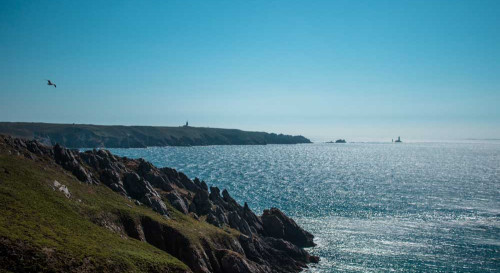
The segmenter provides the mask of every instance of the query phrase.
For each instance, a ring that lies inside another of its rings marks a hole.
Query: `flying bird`
[[[53,85],[56,89],[56,84],[53,83],[49,80],[46,81],[48,82],[47,85],[51,86],[49,85]]]

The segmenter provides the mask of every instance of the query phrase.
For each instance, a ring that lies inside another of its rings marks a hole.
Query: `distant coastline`
[[[312,143],[309,139],[302,136],[296,136],[262,132],[253,132],[234,129],[228,129],[184,126],[174,127],[152,126],[95,125],[87,124],[63,124],[19,122],[0,122],[0,133],[27,139],[33,139],[49,145],[54,145],[58,143],[67,147],[76,148],[141,148],[155,146],[195,146],[218,145],[255,145],[278,144],[291,144]]]
[[[324,143],[330,143],[330,144],[334,143],[338,143],[336,144],[341,143],[341,144],[343,143],[347,143],[345,139],[338,139],[335,141],[329,141]]]

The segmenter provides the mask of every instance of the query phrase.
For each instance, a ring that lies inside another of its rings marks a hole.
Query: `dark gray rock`
[[[265,210],[261,217],[263,224],[264,231],[266,235],[277,238],[281,238],[293,243],[300,247],[308,247],[315,246],[313,240],[314,236],[297,225],[294,220],[288,217],[282,212],[276,208],[272,208],[269,210]],[[281,235],[281,223],[283,227],[283,235]]]
[[[182,197],[175,191],[174,191],[167,194],[166,197],[172,206],[181,212],[185,214],[188,214],[189,212],[188,207]]]
[[[210,187],[210,191],[209,198],[212,202],[216,204],[220,204],[222,200],[220,193],[220,189],[217,187]]]
[[[123,183],[120,178],[119,174],[115,171],[111,169],[104,169],[100,174],[100,176],[101,182],[108,186],[112,184],[119,184],[123,185]]]
[[[193,202],[189,205],[188,210],[191,214],[192,213],[196,214],[197,210],[196,205],[195,206],[194,202]]]
[[[264,271],[257,265],[249,261],[239,254],[235,252],[228,250],[219,250],[218,255],[220,260],[221,268],[223,273],[264,273]]]
[[[209,198],[209,196],[208,191],[201,189],[198,188],[196,193],[193,199],[193,204],[195,204],[196,208],[196,213],[199,215],[205,215],[211,210],[212,204]]]
[[[214,214],[217,218],[220,224],[228,224],[228,222],[229,222],[227,217],[223,210],[222,210],[220,206],[217,206],[215,210],[215,214]]]
[[[241,215],[242,218],[245,219],[251,228],[252,229],[252,233],[259,233],[259,234],[263,233],[263,224],[261,219],[253,213],[246,202],[245,201],[244,206]]]
[[[285,234],[284,227],[284,225],[280,218],[274,215],[263,215],[261,219],[262,219],[263,226],[267,236],[269,236],[277,238],[284,238]]]
[[[217,227],[222,227],[222,224],[218,218],[219,217],[216,217],[213,213],[209,213],[207,216],[206,221],[211,224]]]
[[[148,162],[143,159],[139,159],[139,165],[137,169],[137,173],[142,177],[149,182],[155,187],[161,189],[165,191],[170,191],[174,190],[167,176],[149,162]]]
[[[168,212],[166,206],[161,199],[159,195],[149,182],[140,177],[137,173],[133,172],[125,173],[123,179],[125,189],[128,195],[135,199],[136,199],[149,206],[154,210],[159,213],[163,215],[168,215]]]
[[[302,249],[291,243],[282,239],[272,238],[273,237],[268,237],[264,239],[267,244],[273,248],[277,250],[285,252],[286,254],[295,260],[301,261],[305,263],[317,263],[320,259],[315,256],[311,256],[303,249]]]
[[[239,216],[237,212],[232,211],[227,214],[227,216],[228,222],[231,227],[236,229],[246,235],[251,236],[251,230],[248,224],[244,219]]]
[[[92,178],[91,174],[86,171],[84,167],[82,167],[80,163],[76,158],[74,152],[65,148],[64,148],[57,144],[53,147],[54,152],[54,156],[56,163],[60,165],[65,169],[72,172],[72,174],[76,176],[80,181],[92,184],[97,184],[97,182]]]
[[[152,193],[148,193],[140,199],[139,200],[143,203],[150,207],[155,211],[169,218],[169,214],[166,206],[159,196],[153,195]]]

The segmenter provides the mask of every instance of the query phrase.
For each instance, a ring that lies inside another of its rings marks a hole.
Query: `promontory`
[[[34,140],[28,140],[0,135],[0,272],[152,272],[201,273],[298,273],[310,263],[317,263],[319,258],[310,254],[302,248],[314,246],[313,235],[303,229],[277,208],[265,209],[262,215],[255,214],[245,202],[242,206],[225,190],[212,186],[197,178],[191,179],[184,174],[168,167],[159,168],[144,160],[118,157],[103,149],[95,149],[82,152],[65,148],[59,145],[48,146]]]
[[[173,127],[149,126],[94,125],[86,124],[63,124],[16,122],[0,122],[0,133],[26,139],[33,139],[48,145],[60,144],[66,147],[75,148],[141,148],[151,146],[193,146],[216,145],[255,145],[312,143],[309,139],[302,136],[295,136],[271,133],[245,131],[234,129],[227,129],[185,126]]]

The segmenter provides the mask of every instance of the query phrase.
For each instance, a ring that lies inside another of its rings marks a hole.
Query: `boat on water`
[[[398,139],[392,142],[398,143],[402,143],[401,138],[400,140],[400,136],[398,136]]]

